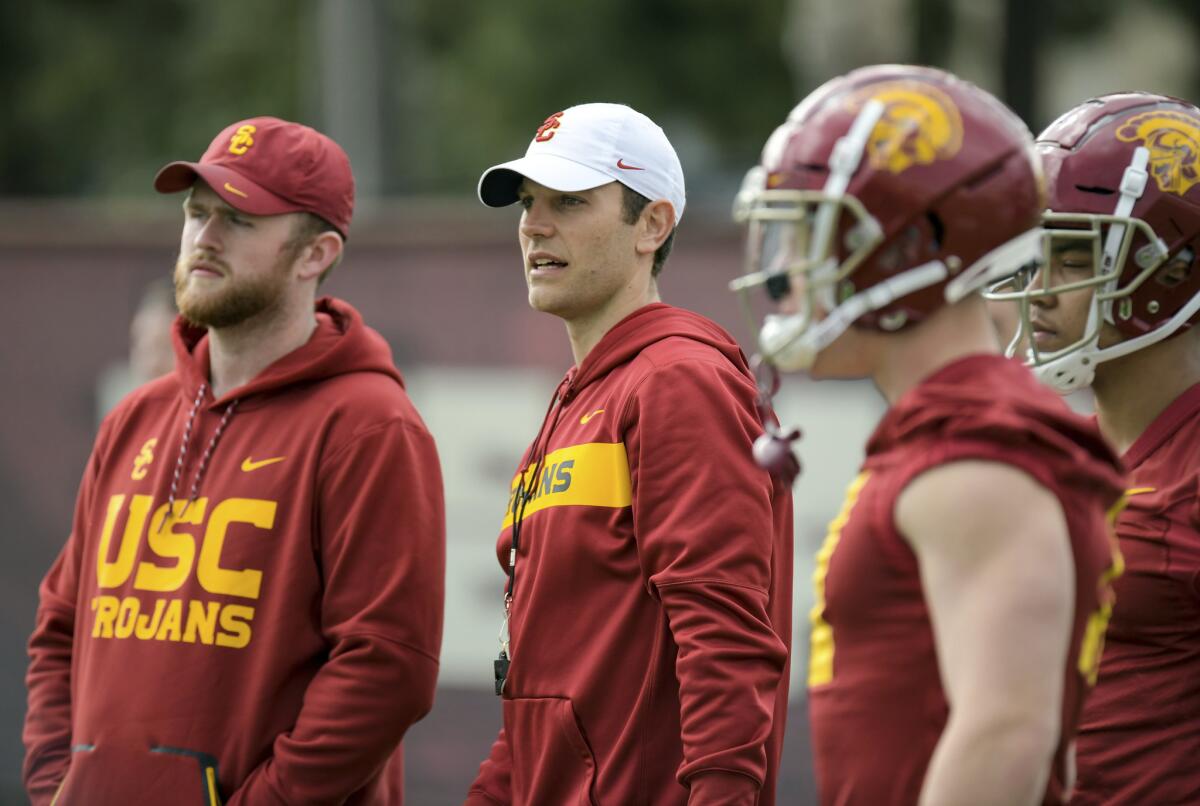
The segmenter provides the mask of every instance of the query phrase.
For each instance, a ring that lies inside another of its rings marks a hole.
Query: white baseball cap
[[[682,217],[686,201],[683,172],[678,157],[662,129],[648,117],[625,105],[608,103],[591,103],[574,106],[551,116],[539,127],[524,157],[491,167],[482,174],[478,186],[479,199],[487,206],[502,207],[518,201],[517,192],[523,177],[560,192],[582,191],[617,181],[653,201],[664,199],[673,204],[676,226]]]

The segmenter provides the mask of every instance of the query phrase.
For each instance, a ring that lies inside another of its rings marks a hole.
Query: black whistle
[[[510,662],[505,652],[501,651],[498,657],[494,662],[495,690],[495,694],[498,696],[502,695],[508,674]]]

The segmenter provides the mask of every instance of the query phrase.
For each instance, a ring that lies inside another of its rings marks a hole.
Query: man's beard
[[[280,253],[272,270],[265,275],[252,278],[239,278],[230,275],[227,264],[220,264],[226,275],[217,289],[189,288],[189,269],[192,258],[179,257],[175,266],[174,279],[176,305],[182,316],[191,324],[202,327],[219,329],[233,327],[279,306],[284,296],[289,268],[294,258],[293,250],[285,249]]]

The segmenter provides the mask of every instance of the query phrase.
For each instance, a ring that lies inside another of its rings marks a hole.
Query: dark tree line
[[[782,25],[788,6],[814,0],[599,0],[482,2],[478,0],[214,0],[48,0],[0,6],[0,196],[138,196],[148,194],[151,172],[166,159],[198,155],[218,128],[242,116],[272,114],[310,122],[349,143],[357,163],[370,167],[370,189],[386,194],[453,193],[473,184],[480,166],[519,151],[542,117],[577,102],[603,100],[627,102],[649,113],[667,128],[679,147],[713,175],[734,175],[754,160],[765,137],[795,100],[828,76],[799,77],[795,85],[782,56]],[[1108,24],[1117,7],[1116,0],[1004,0],[1002,91],[1007,101],[1036,128],[1047,121],[1034,119],[1041,82],[1039,54],[1063,38],[1088,36]],[[956,29],[956,0],[909,0],[914,24],[910,48],[914,62],[944,64]],[[1147,4],[1173,7],[1200,38],[1200,4],[1194,0],[1147,0]],[[359,23],[332,37],[328,28],[354,3]],[[355,147],[372,156],[360,162]]]

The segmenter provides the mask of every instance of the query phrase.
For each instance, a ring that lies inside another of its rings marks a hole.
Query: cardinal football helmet
[[[1091,251],[1090,271],[1081,279],[1049,270],[988,292],[988,298],[1019,301],[1020,327],[1009,349],[1010,354],[1024,347],[1028,364],[1045,382],[1064,392],[1091,385],[1096,365],[1163,340],[1200,322],[1200,271],[1196,266],[1200,234],[1200,108],[1179,99],[1154,94],[1128,92],[1090,99],[1061,116],[1036,139],[1048,182],[1049,209],[1043,217],[1047,266],[1054,251],[1077,246]],[[1080,339],[1047,353],[1037,350],[1031,314],[1039,299],[1085,288],[1093,289],[1086,325]],[[1113,325],[1122,338],[1117,343],[1100,348],[1102,324]]]
[[[1029,131],[1015,114],[988,93],[939,69],[883,64],[859,69],[824,84],[799,104],[765,144],[760,165],[750,170],[735,203],[735,219],[748,224],[747,271],[730,285],[753,308],[752,296],[761,285],[773,301],[789,300],[795,308],[766,315],[759,333],[760,353],[783,370],[809,369],[818,354],[851,325],[890,333],[919,323],[940,307],[959,300],[1041,256],[1039,218],[1044,205],[1044,185]]]

